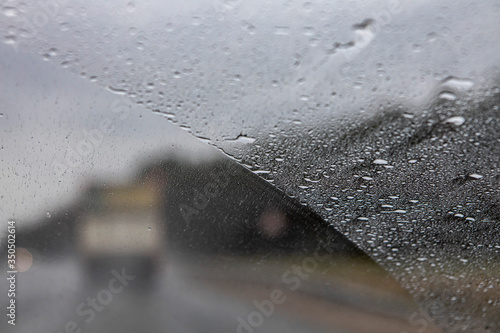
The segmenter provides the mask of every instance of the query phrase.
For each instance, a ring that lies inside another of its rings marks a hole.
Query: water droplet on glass
[[[4,43],[7,44],[11,45],[16,44],[17,40],[16,36],[14,35],[8,35],[4,37]]]
[[[443,92],[439,94],[439,98],[441,99],[453,101],[457,99],[457,97],[454,93],[450,92]]]
[[[451,117],[445,120],[444,122],[450,124],[457,126],[460,126],[464,124],[465,122],[465,118],[461,116],[453,116],[455,117]]]
[[[238,135],[236,139],[227,139],[224,141],[231,143],[241,143],[246,144],[255,142],[257,140],[254,138],[252,138],[245,135]]]
[[[154,113],[161,115],[170,120],[174,119],[176,117],[175,114],[169,112],[157,110],[153,110],[153,114]]]
[[[115,94],[120,95],[126,95],[128,91],[121,89],[116,88],[109,86],[108,85],[107,90]]]
[[[455,90],[461,91],[465,91],[470,89],[473,87],[474,83],[472,80],[468,79],[464,79],[450,76],[443,80],[441,84],[444,87]]]
[[[131,13],[135,11],[136,7],[135,3],[133,1],[129,1],[126,6],[126,10]]]
[[[314,27],[306,26],[307,27],[303,27],[302,32],[303,35],[308,36],[313,36],[314,34]]]
[[[67,22],[63,22],[59,24],[59,30],[62,32],[68,31],[70,28],[70,24]]]
[[[427,36],[427,42],[432,43],[436,41],[437,37],[436,33],[434,32],[430,32]]]
[[[415,43],[413,45],[412,43],[411,49],[413,52],[418,53],[422,51],[423,49],[422,45]]]
[[[289,35],[290,33],[290,28],[286,26],[276,26],[275,29],[274,34],[277,35]]]
[[[367,46],[375,37],[376,28],[375,27],[375,20],[371,19],[365,19],[364,21],[358,24],[353,25],[354,33],[355,34],[354,39],[354,43],[357,48],[363,48]],[[355,46],[349,43],[344,46]]]
[[[384,165],[388,164],[388,161],[381,159],[376,159],[371,163],[379,165]]]
[[[4,8],[3,6],[3,14],[8,17],[13,17],[17,16],[18,12],[17,8],[9,6],[5,6]]]
[[[255,26],[250,23],[246,21],[245,20],[242,24],[242,29],[250,34],[254,34],[256,29]]]
[[[51,57],[57,56],[57,49],[55,48],[50,48],[48,52],[46,53]]]
[[[203,19],[199,16],[193,16],[192,21],[192,25],[195,26],[200,26],[202,23]]]

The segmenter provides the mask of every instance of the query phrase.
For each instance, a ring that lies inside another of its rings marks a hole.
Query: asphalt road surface
[[[115,267],[113,262],[97,278],[89,279],[89,272],[74,259],[69,258],[34,264],[31,269],[17,275],[17,311],[16,326],[7,325],[7,319],[0,322],[1,332],[35,332],[40,333],[83,332],[261,332],[418,332],[424,327],[424,332],[438,332],[430,322],[418,322],[419,315],[414,314],[412,318],[391,313],[390,305],[384,310],[365,303],[373,296],[352,292],[341,285],[331,285],[330,297],[314,295],[309,287],[322,285],[316,282],[304,280],[300,289],[294,290],[269,278],[274,272],[264,275],[242,262],[233,263],[233,269],[223,269],[221,265],[205,260],[194,260],[179,257],[170,259],[152,280],[133,276],[134,267]],[[395,299],[386,302],[411,308],[412,304],[405,304]],[[5,284],[2,284],[2,294],[6,293]],[[274,271],[280,271],[282,267],[274,267]]]

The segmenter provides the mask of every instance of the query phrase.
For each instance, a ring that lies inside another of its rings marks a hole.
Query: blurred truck
[[[166,252],[166,228],[162,216],[162,199],[161,191],[152,186],[142,185],[128,185],[124,186],[92,186],[87,193],[87,204],[79,219],[76,236],[77,244],[77,250],[89,275],[90,279],[107,274],[113,269],[121,269],[125,267],[133,275],[146,278],[152,277],[161,268]]]

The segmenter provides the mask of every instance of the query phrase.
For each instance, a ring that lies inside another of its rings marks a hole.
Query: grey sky
[[[0,44],[0,76],[3,87],[0,91],[1,111],[3,115],[0,119],[1,147],[1,175],[0,179],[1,197],[0,219],[5,220],[12,218],[18,220],[20,225],[53,210],[70,201],[80,194],[79,190],[93,175],[108,181],[125,181],[149,158],[164,155],[169,151],[176,150],[195,157],[209,156],[214,151],[162,117],[128,101],[126,97],[115,95],[88,81],[77,77],[52,63],[42,61],[40,57],[22,52],[14,53],[10,47]],[[85,152],[85,141],[91,143],[92,147],[87,156],[81,156],[81,161],[75,158],[67,160],[69,151]],[[100,122],[106,118],[115,129],[110,132],[100,130]],[[68,169],[62,173],[54,167],[54,161]],[[112,111],[113,107],[120,109],[118,113]]]

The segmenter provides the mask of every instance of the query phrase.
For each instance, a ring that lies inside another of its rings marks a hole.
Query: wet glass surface
[[[83,332],[121,332],[139,329],[154,332],[250,331],[345,332],[398,332],[426,327],[438,332],[430,320],[413,322],[426,316],[406,291],[367,255],[310,209],[276,189],[270,184],[226,156],[165,122],[158,125],[156,116],[83,81],[73,82],[70,74],[24,54],[22,64],[11,51],[4,48],[4,58],[11,66],[3,66],[6,89],[2,99],[6,106],[15,105],[16,111],[6,112],[3,121],[5,137],[4,150],[4,209],[10,209],[16,228],[16,279],[15,283],[16,327],[3,320],[1,329],[10,331]],[[29,73],[32,90],[15,88],[28,82],[22,73]],[[5,299],[11,286],[5,282],[1,291]],[[4,282],[10,275],[5,269],[2,273]],[[88,101],[88,92],[93,92],[93,102]]]
[[[499,4],[491,0],[472,4],[465,1],[383,1],[245,2],[236,0],[177,2],[66,2],[53,0],[46,3],[9,1],[1,5],[0,90],[1,170],[0,178],[1,260],[5,267],[0,273],[0,302],[6,306],[15,297],[17,326],[9,325],[7,316],[0,324],[2,331],[97,332],[107,331],[240,332],[495,332],[499,330],[500,176]],[[9,233],[16,233],[16,296],[9,296],[13,279],[8,280]]]

